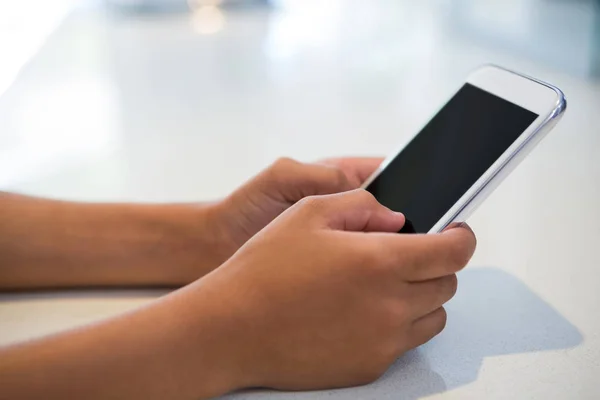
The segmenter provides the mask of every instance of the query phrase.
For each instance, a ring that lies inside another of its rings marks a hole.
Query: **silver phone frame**
[[[526,75],[492,64],[487,64],[480,68],[494,68],[512,74],[550,89],[557,95],[557,101],[553,109],[546,116],[540,115],[543,119],[531,132],[527,133],[528,129],[523,132],[519,138],[526,134],[529,135],[515,148],[506,150],[490,168],[484,173],[427,233],[439,233],[453,223],[464,222],[535,147],[559,121],[562,117],[567,107],[566,97],[560,89],[550,84]],[[366,188],[372,181],[384,171],[386,166],[420,133],[422,128],[396,152],[384,160],[378,169],[363,183],[362,188]]]

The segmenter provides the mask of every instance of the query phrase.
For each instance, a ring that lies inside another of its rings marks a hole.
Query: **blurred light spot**
[[[204,5],[192,10],[191,23],[195,32],[202,34],[213,34],[222,30],[225,24],[225,18],[224,14],[217,6],[211,5]]]
[[[189,8],[193,11],[203,7],[206,6],[214,6],[212,7],[220,6],[223,2],[223,0],[188,0],[188,4]]]

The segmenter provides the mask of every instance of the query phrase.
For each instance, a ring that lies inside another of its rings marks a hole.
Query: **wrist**
[[[233,208],[229,197],[216,202],[214,202],[204,208],[207,231],[211,234],[210,245],[212,246],[214,257],[219,261],[217,266],[222,264],[230,258],[244,242],[235,236],[236,228],[236,217],[232,211]]]
[[[182,383],[189,388],[189,394],[201,398],[210,398],[252,386],[253,381],[251,372],[253,367],[249,351],[251,347],[245,344],[247,334],[243,316],[239,313],[243,308],[235,304],[233,297],[223,296],[224,289],[218,284],[219,278],[212,275],[196,282],[180,290],[165,298],[165,306],[169,309],[168,314],[177,316],[177,326],[173,334],[169,335],[167,347],[180,349],[184,351],[172,353],[172,363],[177,366],[179,376],[189,376],[190,380]]]
[[[216,202],[199,205],[190,204],[171,206],[166,207],[174,207],[173,212],[167,212],[163,214],[167,217],[167,225],[174,225],[174,229],[169,228],[174,234],[172,245],[172,259],[165,263],[171,270],[171,279],[177,284],[183,285],[188,284],[209,273],[218,267],[230,257],[234,251],[222,222],[223,218],[222,204]]]

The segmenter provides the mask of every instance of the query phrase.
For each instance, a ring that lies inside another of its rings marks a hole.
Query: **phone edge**
[[[426,233],[439,233],[455,222],[464,222],[522,161],[553,128],[559,122],[567,108],[566,96],[558,87],[533,77],[488,62],[476,68],[473,72],[486,66],[496,68],[529,80],[551,89],[557,96],[557,102],[554,108],[522,144],[483,182],[479,186],[471,196],[463,201],[459,209],[449,217],[444,216]],[[387,166],[420,132],[416,132],[410,139],[406,141],[393,153],[385,158],[378,168],[367,178],[361,186],[365,190],[382,172]],[[447,101],[440,108],[444,107]]]
[[[567,108],[567,102],[566,97],[562,91],[558,87],[535,78],[492,64],[485,65],[503,70],[542,85],[552,90],[557,96],[557,102],[554,108],[524,142],[516,149],[509,156],[485,181],[481,183],[473,195],[464,201],[461,207],[452,215],[437,222],[428,233],[438,233],[444,230],[451,224],[457,222],[464,222],[524,159],[555,126],[559,122]]]

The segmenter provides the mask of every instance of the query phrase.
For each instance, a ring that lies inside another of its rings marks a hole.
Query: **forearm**
[[[227,317],[228,310],[218,310],[213,299],[205,299],[204,293],[185,290],[167,296],[144,308],[108,321],[5,349],[0,352],[0,399],[52,399],[75,398],[98,399],[198,399],[212,397],[240,387],[242,381],[236,376],[239,366],[231,338],[235,317]]]
[[[220,252],[218,230],[213,227],[213,206],[182,204],[165,205],[97,204],[64,202],[0,193],[0,290],[84,286],[180,285],[188,283],[209,272],[224,261],[225,256]]]

